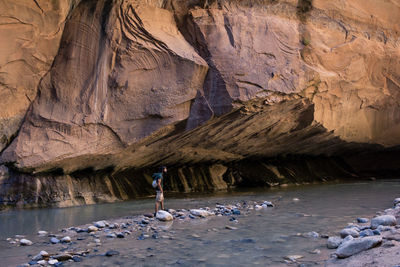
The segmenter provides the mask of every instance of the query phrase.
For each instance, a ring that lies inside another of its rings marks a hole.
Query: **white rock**
[[[400,198],[396,198],[395,200],[394,198],[394,204],[395,206],[400,203]]]
[[[36,234],[43,236],[48,234],[48,232],[46,231],[38,231],[38,233]]]
[[[98,228],[95,226],[92,225],[88,227],[88,232],[93,232],[98,231]]]
[[[58,261],[57,259],[50,259],[48,262],[49,265],[53,265],[59,262]]]
[[[41,260],[37,262],[38,264],[42,265],[46,265],[47,263],[47,261],[43,260]]]
[[[169,213],[167,211],[159,210],[156,215],[156,217],[158,220],[165,221],[169,221],[173,220],[173,216]]]
[[[297,202],[301,200],[297,198],[293,198],[292,201]]]
[[[255,210],[259,210],[263,209],[263,207],[259,205],[255,205],[254,208]]]
[[[94,223],[94,226],[98,228],[102,228],[107,227],[105,226],[109,224],[105,221],[103,219],[102,221],[98,221]]]
[[[20,241],[20,245],[25,246],[31,246],[33,244],[32,241],[31,241],[27,239],[21,239]]]
[[[295,262],[299,259],[303,258],[305,256],[299,255],[287,255],[289,256],[285,256],[284,258],[293,262]]]
[[[212,214],[209,213],[211,212],[205,211],[207,210],[195,209],[191,209],[190,212],[191,214],[197,216],[206,217]]]
[[[377,217],[376,217],[371,220],[371,227],[372,229],[376,229],[379,225],[388,226],[393,226],[397,224],[397,222],[396,218],[392,215],[382,215]]]

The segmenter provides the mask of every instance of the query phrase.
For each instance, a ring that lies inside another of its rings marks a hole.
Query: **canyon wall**
[[[0,182],[0,200],[4,205],[37,206],[52,204],[62,206],[126,199],[151,193],[150,174],[160,164],[169,165],[171,170],[166,186],[171,191],[182,192],[218,190],[238,186],[258,185],[273,186],[286,184],[384,175],[388,177],[400,174],[400,1],[251,0],[187,1],[182,0],[34,1],[4,1],[1,11],[3,22],[0,27],[2,42],[0,49],[0,93],[4,95],[1,112],[2,144]]]

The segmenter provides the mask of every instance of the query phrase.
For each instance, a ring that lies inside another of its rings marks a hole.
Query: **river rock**
[[[228,225],[224,227],[227,229],[230,230],[235,230],[238,228],[231,226]]]
[[[190,213],[193,215],[201,217],[206,217],[212,214],[209,213],[211,212],[209,212],[205,210],[197,209],[192,209],[191,208]]]
[[[68,236],[66,236],[62,238],[61,241],[63,243],[67,243],[71,242],[71,238]]]
[[[376,229],[379,225],[388,226],[393,226],[397,224],[397,222],[396,218],[392,215],[382,215],[377,217],[376,217],[371,220],[371,227],[372,229]]]
[[[305,256],[299,255],[287,255],[289,256],[285,256],[284,259],[286,259],[290,261],[295,262],[299,259],[303,258]]]
[[[272,202],[268,201],[264,201],[263,204],[268,206],[269,207],[274,207],[274,204]]]
[[[239,209],[233,209],[232,212],[232,214],[236,215],[240,215],[241,213]]]
[[[254,208],[256,210],[261,210],[263,207],[259,205],[255,205]]]
[[[394,198],[394,205],[397,206],[395,205],[400,204],[400,198],[396,198],[395,200]]]
[[[37,264],[42,265],[46,265],[47,263],[47,261],[45,260],[41,260],[37,262]]]
[[[156,218],[161,221],[169,221],[173,220],[173,216],[168,212],[167,211],[159,210],[156,215]]]
[[[375,235],[373,230],[369,229],[366,229],[364,230],[359,233],[360,237],[370,236],[374,236]]]
[[[106,235],[106,237],[111,238],[116,238],[117,237],[115,233],[110,233]]]
[[[88,232],[93,232],[98,231],[98,227],[92,225],[88,227]]]
[[[48,262],[49,265],[54,265],[58,263],[59,261],[56,259],[50,259]]]
[[[123,238],[126,236],[121,232],[120,232],[116,234],[116,237],[119,238]]]
[[[329,237],[327,241],[327,247],[330,249],[334,249],[338,248],[340,244],[341,244],[343,240],[338,236],[331,236],[333,237]]]
[[[351,235],[353,237],[359,237],[359,232],[354,228],[345,228],[340,231],[340,235],[343,239],[344,238],[349,235]]]
[[[335,253],[336,254],[338,258],[345,258],[358,253],[365,250],[369,249],[378,245],[382,242],[382,238],[377,236],[368,236],[370,237],[359,238],[355,238],[352,240],[342,243],[338,248]]]
[[[23,246],[30,246],[34,243],[33,242],[27,239],[21,239],[20,241],[20,245]]]
[[[303,234],[304,237],[313,238],[319,238],[319,234],[317,232],[313,231],[311,232],[310,232]]]
[[[360,223],[367,223],[369,220],[370,219],[364,218],[357,218],[357,222]]]
[[[60,243],[60,240],[54,237],[53,236],[50,240],[51,243],[54,244]]]
[[[94,226],[98,228],[105,228],[108,223],[106,221],[102,220],[103,221],[98,221],[94,223]]]
[[[38,232],[37,234],[41,236],[47,235],[49,233],[46,231],[41,231],[43,230],[39,231]]]
[[[72,259],[72,255],[67,253],[61,253],[63,254],[58,254],[54,256],[53,257],[53,258],[58,260],[59,261],[66,261],[70,259]]]
[[[38,261],[43,259],[44,258],[50,257],[49,256],[48,252],[44,251],[40,251],[39,254],[38,254],[31,259],[34,261]]]

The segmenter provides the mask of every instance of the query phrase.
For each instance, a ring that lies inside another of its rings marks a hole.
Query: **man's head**
[[[167,173],[167,167],[165,166],[161,166],[159,169],[160,172],[163,173]]]

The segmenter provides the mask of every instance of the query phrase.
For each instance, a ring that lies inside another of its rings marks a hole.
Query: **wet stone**
[[[360,223],[367,223],[369,220],[370,219],[364,218],[357,218],[357,222]]]
[[[106,252],[105,255],[105,256],[109,257],[119,255],[120,253],[118,251],[114,250],[110,250]]]
[[[123,238],[126,236],[122,233],[120,232],[116,234],[116,237],[119,238]]]
[[[367,229],[360,232],[360,237],[370,236],[374,236],[374,231],[371,230],[371,229]]]
[[[327,247],[330,249],[336,249],[342,242],[342,238],[341,238],[338,236],[331,236],[333,237],[329,237],[327,241]]]
[[[72,259],[74,262],[82,262],[82,258],[78,256],[73,256]]]
[[[340,231],[340,236],[343,238],[347,237],[345,236],[351,235],[353,237],[359,237],[359,232],[353,228],[345,228]]]

